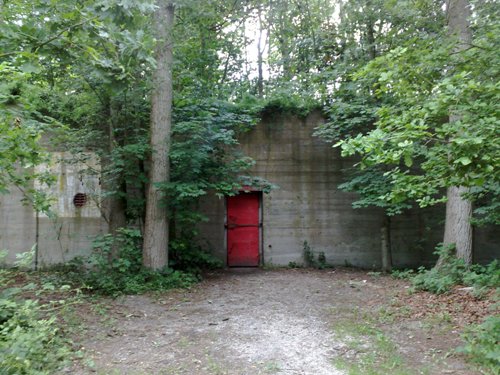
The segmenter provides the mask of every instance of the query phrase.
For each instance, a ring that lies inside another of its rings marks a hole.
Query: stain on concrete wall
[[[23,195],[17,188],[11,188],[9,194],[0,196],[0,249],[8,250],[7,264],[12,264],[15,260],[15,254],[22,253],[30,250],[38,239],[38,263],[41,268],[54,264],[67,262],[76,256],[89,254],[92,241],[96,236],[107,232],[107,225],[100,212],[99,203],[101,194],[99,181],[100,167],[99,161],[96,155],[92,153],[85,153],[79,154],[77,159],[68,153],[62,152],[53,152],[49,163],[37,166],[37,172],[48,172],[56,177],[56,182],[49,187],[42,185],[38,182],[33,183],[36,189],[44,190],[52,200],[52,207],[55,217],[49,217],[41,212],[37,214],[33,208],[23,203]]]
[[[56,182],[49,187],[42,185],[35,181],[35,188],[39,190],[44,190],[53,201],[52,209],[56,215],[60,218],[68,217],[69,218],[79,217],[84,218],[99,218],[101,215],[99,207],[99,201],[101,193],[99,180],[100,172],[100,164],[96,155],[92,153],[82,153],[78,154],[78,159],[69,153],[65,152],[52,152],[50,162],[39,165],[35,168],[37,173],[49,173],[56,177]]]

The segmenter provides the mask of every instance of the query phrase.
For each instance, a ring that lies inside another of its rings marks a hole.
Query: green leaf
[[[461,157],[454,162],[456,163],[460,163],[465,166],[468,165],[472,163],[472,160],[470,158],[466,157]]]
[[[404,162],[407,167],[411,167],[413,163],[413,162],[412,158],[410,154],[405,154],[404,157]]]

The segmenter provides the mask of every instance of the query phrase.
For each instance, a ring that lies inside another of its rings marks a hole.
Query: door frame
[[[244,189],[238,190],[236,195],[243,194],[257,194],[259,207],[258,211],[259,217],[258,248],[259,262],[257,267],[264,266],[263,231],[264,227],[263,220],[263,192],[260,190],[252,188],[244,187]],[[232,267],[229,264],[228,241],[228,204],[227,202],[229,197],[225,195],[224,204],[224,247],[226,254],[226,267]],[[244,268],[244,266],[232,266],[235,268]],[[249,269],[255,266],[248,266]]]

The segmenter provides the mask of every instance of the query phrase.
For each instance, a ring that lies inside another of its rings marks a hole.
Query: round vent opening
[[[80,208],[84,206],[87,202],[87,195],[84,193],[76,193],[73,199],[73,203],[75,207]]]

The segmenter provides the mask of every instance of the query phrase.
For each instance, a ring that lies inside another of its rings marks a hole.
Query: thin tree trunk
[[[385,272],[390,272],[392,269],[392,254],[391,250],[390,229],[391,222],[389,216],[385,215],[384,224],[381,229],[381,243],[382,265],[382,270]]]
[[[114,236],[118,229],[126,225],[126,204],[120,193],[124,193],[125,191],[121,176],[113,174],[113,175],[108,172],[102,182],[103,190],[107,193],[113,192],[105,198],[103,202],[105,217],[108,224],[108,232]],[[108,156],[103,159],[103,167],[106,172],[113,168],[111,156],[116,144],[115,133],[115,127],[117,111],[115,103],[109,98],[108,142]],[[112,246],[109,256],[110,261],[118,256],[119,248],[119,244],[115,241]]]
[[[376,49],[374,32],[374,28],[372,20],[370,19],[367,24],[367,46],[370,59],[371,60],[375,59],[376,57]]]
[[[473,232],[471,223],[472,211],[472,203],[461,196],[468,191],[468,188],[454,186],[447,189],[447,196],[445,230],[443,242],[445,246],[450,245],[454,245],[456,250],[456,256],[464,260],[466,264],[471,264],[473,256]],[[472,41],[472,34],[468,20],[471,14],[470,5],[467,0],[447,0],[448,32],[452,38],[456,38],[458,42],[454,52],[460,52],[468,48]],[[461,114],[452,112],[449,119],[450,123],[456,122],[461,119]],[[440,267],[444,261],[442,256],[436,266]]]
[[[257,86],[258,96],[262,98],[263,96],[263,61],[262,38],[263,31],[262,18],[262,12],[261,5],[259,5],[258,10],[259,32],[257,48],[258,50],[258,62],[257,60],[258,66],[258,77]]]
[[[156,61],[157,65],[153,77],[150,142],[152,155],[149,176],[149,183],[146,196],[146,208],[143,253],[143,265],[147,268],[158,270],[165,268],[168,264],[168,243],[169,239],[168,220],[168,212],[166,204],[162,200],[162,193],[157,184],[169,182],[169,156],[172,115],[172,100],[173,96],[172,77],[173,58],[172,33],[174,18],[174,5],[170,2],[158,1],[158,8],[153,19],[157,43],[155,50]]]
[[[284,0],[278,2],[278,18],[277,22],[279,26],[278,27],[278,33],[279,49],[281,56],[281,61],[283,73],[283,78],[287,80],[292,78],[291,69],[289,38],[289,34],[287,30],[288,14],[288,1],[282,1]]]

